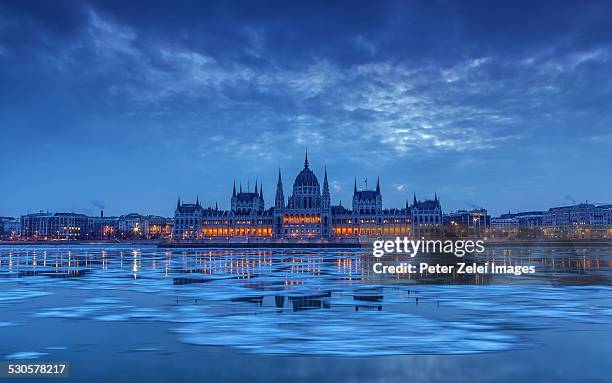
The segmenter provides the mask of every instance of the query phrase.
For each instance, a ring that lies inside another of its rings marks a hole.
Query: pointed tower
[[[263,194],[263,190],[262,183],[260,183],[259,198],[260,210],[263,211],[265,210],[265,204]]]
[[[323,179],[323,192],[321,195],[321,206],[324,210],[329,208],[331,205],[331,197],[329,193],[329,184],[327,181],[327,165],[325,168],[325,175]]]
[[[304,167],[307,168],[309,167],[308,156],[307,149],[305,155]]]
[[[416,194],[414,192],[413,194],[413,206],[416,206],[417,204]]]
[[[324,209],[328,209],[331,205],[331,199],[329,189],[326,167],[325,166],[324,180],[323,184],[322,199],[322,208]]]
[[[283,211],[285,206],[284,201],[283,185],[282,184],[281,171],[279,167],[277,186],[275,198],[275,212],[281,212]]]
[[[321,199],[321,234],[323,238],[328,238],[332,236],[332,227],[331,204],[331,198],[329,188],[327,171],[325,166],[323,189]]]
[[[359,202],[357,186],[357,180],[355,176],[354,185],[354,189],[353,193],[352,204],[353,218],[354,222],[358,222],[354,220],[358,218],[354,217],[360,213],[359,204]]]
[[[196,205],[197,208],[200,204],[199,201],[199,196],[197,196],[195,205]]]
[[[281,176],[281,171],[279,167],[277,186],[275,198],[274,212],[273,231],[272,235],[275,237],[282,237],[284,230],[283,224],[284,220],[284,211],[285,207],[284,198],[283,188]]]
[[[233,187],[233,191],[231,199],[231,205],[230,203],[231,208],[231,212],[232,210],[235,214],[238,210],[238,194],[236,191],[236,183],[234,179]],[[242,192],[241,182],[240,185],[240,192]]]
[[[179,209],[181,205],[180,196],[179,196],[177,201],[177,205],[176,209],[178,210]]]
[[[256,178],[254,192],[258,197],[258,183]]]
[[[380,187],[380,177],[377,177],[376,189],[375,194],[376,205],[375,209],[377,214],[382,214],[382,197]]]

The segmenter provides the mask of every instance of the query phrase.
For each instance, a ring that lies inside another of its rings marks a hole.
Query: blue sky
[[[445,211],[482,206],[493,212],[539,209],[579,201],[612,202],[612,152],[612,2],[474,2],[470,1],[360,2],[176,2],[19,2],[0,2],[0,130],[1,136],[0,215],[15,215],[41,210],[95,213],[102,204],[109,215],[133,212],[171,215],[178,196],[228,208],[233,179],[246,183],[262,182],[267,205],[273,200],[277,169],[282,167],[286,197],[308,147],[311,166],[322,181],[323,166],[327,166],[333,202],[349,205],[355,175],[361,184],[380,175],[385,207],[402,206],[414,191],[420,199],[439,194]]]

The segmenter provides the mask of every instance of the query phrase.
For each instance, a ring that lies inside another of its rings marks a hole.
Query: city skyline
[[[602,205],[584,204],[556,207],[541,211],[515,212],[492,218],[486,209],[480,208],[467,211],[445,212],[436,192],[433,199],[417,199],[416,193],[403,206],[383,207],[384,198],[378,177],[374,188],[360,188],[355,177],[350,205],[334,205],[331,198],[329,177],[326,167],[321,181],[311,169],[307,152],[302,167],[288,186],[279,168],[273,203],[265,204],[262,183],[255,182],[253,189],[242,187],[242,183],[233,182],[230,209],[219,208],[217,203],[207,207],[197,196],[195,201],[177,200],[173,218],[135,214],[110,217],[102,212],[95,217],[71,213],[40,213],[24,215],[19,220],[0,216],[0,232],[10,240],[110,240],[125,239],[169,240],[175,243],[212,243],[209,241],[253,241],[265,244],[302,243],[301,241],[332,244],[352,242],[357,244],[363,239],[405,235],[415,238],[430,237],[498,235],[502,237],[553,238],[608,238],[612,231],[612,204]]]
[[[0,128],[2,133],[0,215],[14,216],[41,210],[83,212],[95,215],[103,204],[110,215],[134,211],[169,216],[177,196],[228,209],[227,193],[234,179],[263,182],[266,202],[272,201],[277,167],[290,174],[299,169],[307,146],[314,171],[320,176],[327,165],[333,204],[349,202],[354,182],[380,177],[386,207],[402,206],[414,191],[421,198],[440,196],[445,212],[482,206],[495,215],[508,211],[533,210],[580,202],[611,203],[612,180],[603,173],[611,161],[612,82],[611,3],[575,2],[491,4],[484,2],[400,2],[332,4],[241,3],[238,7],[222,2],[142,8],[135,4],[61,1],[49,6],[26,2],[0,2]]]
[[[263,180],[269,177],[257,177],[253,179],[243,180],[232,178],[228,188],[219,199],[212,199],[203,193],[194,192],[183,195],[178,194],[175,198],[166,208],[166,212],[159,213],[150,209],[139,210],[131,209],[118,212],[101,200],[89,200],[87,209],[53,209],[46,208],[34,209],[30,207],[15,214],[7,214],[0,210],[0,216],[8,216],[19,217],[26,214],[33,214],[43,212],[77,213],[96,217],[103,211],[106,216],[118,216],[132,213],[170,217],[174,214],[174,204],[177,197],[181,203],[189,204],[198,202],[203,208],[217,208],[224,211],[231,210],[231,190],[243,192],[252,192],[259,193],[260,188],[263,188],[265,208],[274,207],[277,182],[275,178],[274,184],[267,185]],[[335,196],[337,182],[330,174],[330,192],[332,205],[341,205],[350,209],[353,197],[354,187],[361,191],[370,190],[372,191],[379,187],[384,198],[382,203],[383,209],[401,209],[408,205],[412,204],[414,197],[421,201],[439,199],[442,203],[442,212],[447,213],[485,208],[491,216],[498,216],[502,214],[531,211],[543,211],[557,207],[586,203],[598,205],[606,205],[610,204],[604,201],[600,202],[588,200],[580,201],[566,199],[557,204],[534,209],[526,209],[519,206],[515,208],[502,209],[498,212],[492,210],[485,205],[478,204],[478,201],[468,203],[457,208],[449,208],[444,202],[444,196],[436,191],[421,193],[415,191],[405,190],[399,191],[392,187],[388,187],[384,181],[379,176],[363,177],[353,177],[350,190],[342,190],[341,196]],[[282,187],[287,196],[291,194],[293,178],[298,171],[293,174],[285,174],[285,182],[290,182]],[[399,194],[404,197],[403,202],[396,205],[388,204],[389,194],[391,194],[391,200],[398,200],[397,195]],[[328,172],[327,166],[323,165],[321,173],[315,170],[313,172],[318,177]],[[281,167],[277,167],[274,178],[278,177],[278,172],[288,172]]]

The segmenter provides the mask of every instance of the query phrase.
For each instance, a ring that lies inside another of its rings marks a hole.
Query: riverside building
[[[204,241],[218,239],[254,241],[282,241],[354,240],[358,238],[372,238],[400,236],[410,236],[414,233],[423,234],[438,231],[442,224],[442,209],[437,195],[433,200],[417,201],[415,195],[412,205],[407,204],[402,208],[383,209],[380,179],[373,190],[367,189],[359,190],[355,179],[351,209],[340,205],[332,205],[327,169],[324,170],[322,185],[311,167],[306,153],[303,167],[294,179],[289,196],[286,200],[282,174],[279,169],[273,206],[266,208],[261,184],[255,186],[255,190],[243,191],[241,184],[238,189],[233,185],[230,210],[221,210],[216,207],[203,207],[198,199],[193,203],[183,203],[179,197],[175,211],[173,241]]]

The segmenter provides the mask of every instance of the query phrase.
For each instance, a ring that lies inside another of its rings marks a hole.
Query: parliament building
[[[263,194],[263,185],[256,183],[254,191],[243,191],[240,184],[238,191],[234,182],[230,210],[220,210],[217,206],[204,208],[196,198],[195,203],[184,203],[178,198],[174,219],[173,240],[177,242],[191,242],[217,240],[254,241],[260,240],[291,241],[310,241],[370,239],[385,237],[406,236],[419,237],[436,233],[441,230],[442,220],[442,210],[437,194],[433,200],[418,201],[413,193],[412,204],[407,203],[403,208],[383,209],[379,179],[374,190],[358,190],[355,179],[351,209],[339,205],[332,205],[327,172],[325,168],[322,188],[316,175],[309,167],[308,155],[306,155],[303,168],[295,178],[289,197],[285,199],[281,173],[279,169],[274,205],[266,209]]]

